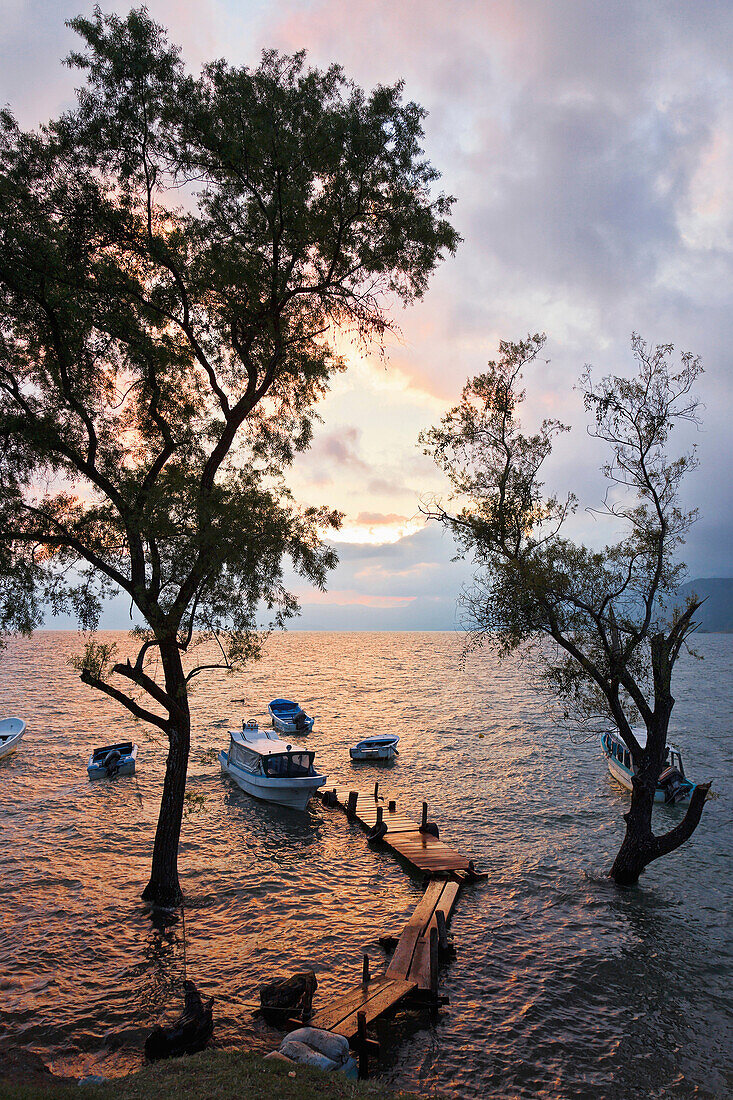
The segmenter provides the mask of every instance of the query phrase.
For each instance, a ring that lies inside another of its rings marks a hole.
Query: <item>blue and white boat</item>
[[[380,736],[373,736],[363,739],[349,749],[351,760],[391,760],[398,754],[397,745],[400,738],[396,735],[382,735]]]
[[[111,778],[121,775],[133,775],[135,771],[137,752],[137,746],[128,741],[109,745],[98,748],[93,751],[87,766],[88,775],[91,780],[107,777]]]
[[[681,752],[676,746],[669,744],[666,762],[660,774],[654,799],[655,803],[672,804],[688,803],[696,785],[685,776]],[[610,774],[629,790],[633,790],[632,777],[638,770],[627,746],[617,732],[606,731],[601,736],[601,747],[606,757]],[[633,732],[642,749],[646,744],[646,730],[634,727]]]
[[[303,811],[314,792],[326,783],[327,777],[316,772],[313,765],[315,752],[295,749],[270,730],[260,731],[257,722],[248,722],[239,730],[231,731],[228,751],[221,751],[219,756],[222,772],[230,776],[238,786],[254,797],[264,801]]]
[[[304,712],[297,702],[282,697],[271,701],[268,707],[272,720],[272,726],[281,733],[302,734],[307,734],[313,729],[314,719]]]
[[[17,747],[24,734],[26,726],[25,720],[15,717],[0,720],[0,759],[11,754]]]

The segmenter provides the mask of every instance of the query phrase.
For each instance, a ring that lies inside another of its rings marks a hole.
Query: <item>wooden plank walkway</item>
[[[379,796],[377,783],[372,791],[357,791],[353,787],[328,784],[317,793],[325,804],[337,807],[369,831],[379,824],[387,827],[379,839],[382,844],[431,877],[424,894],[406,925],[385,974],[381,977],[369,978],[369,959],[364,957],[362,983],[329,1001],[307,1021],[309,1026],[343,1035],[359,1052],[359,1075],[367,1076],[369,1051],[378,1051],[378,1044],[367,1037],[367,1026],[399,1005],[412,994],[429,994],[427,1001],[435,1006],[442,1002],[438,995],[438,930],[444,934],[462,883],[481,877],[470,860],[438,839],[429,830],[421,831],[419,823],[397,809],[396,802]],[[422,803],[422,823],[426,823],[427,803]],[[284,1058],[277,1051],[267,1057]]]
[[[388,977],[393,977],[415,982],[418,989],[427,990],[431,989],[430,958],[430,929],[437,926],[437,912],[441,911],[447,926],[455,904],[460,886],[458,882],[446,880],[433,880],[429,884],[423,896],[404,929],[386,973]]]
[[[373,828],[377,820],[377,809],[381,806],[383,813],[383,820],[391,834],[402,832],[415,832],[418,828],[418,821],[410,819],[398,810],[390,812],[388,803],[382,798],[374,799],[373,792],[359,791],[357,803],[357,818],[361,824],[368,828]],[[323,792],[335,793],[338,802],[341,808],[346,809],[349,794],[353,787],[327,787],[318,792],[318,797],[323,797]]]
[[[392,848],[420,870],[429,874],[470,869],[468,858],[450,848],[446,844],[430,835],[417,831],[410,833],[402,833],[390,836],[389,832],[382,841],[385,845]]]
[[[362,984],[343,995],[329,1002],[308,1021],[307,1026],[335,1032],[344,1036],[351,1042],[357,1037],[358,1030],[357,1014],[365,1013],[367,1025],[396,1006],[417,988],[415,981],[385,975]]]
[[[375,798],[373,791],[356,791],[357,796],[354,817],[364,828],[371,829],[376,825],[381,811],[381,819],[387,827],[387,832],[381,842],[392,849],[418,869],[428,874],[471,870],[469,859],[430,834],[421,832],[416,821],[410,820],[396,809],[390,813],[390,802],[381,797]],[[354,788],[328,785],[317,792],[320,798],[331,795],[340,809],[346,812],[350,794],[354,794]]]

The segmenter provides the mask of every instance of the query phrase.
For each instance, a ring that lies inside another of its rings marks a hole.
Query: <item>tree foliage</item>
[[[679,422],[698,423],[698,401],[690,395],[702,368],[698,358],[684,353],[677,368],[671,365],[673,346],[648,347],[636,334],[632,338],[635,375],[606,377],[595,383],[589,367],[581,378],[585,407],[593,422],[589,433],[607,445],[609,457],[602,468],[609,488],[600,510],[623,528],[620,540],[598,551],[565,537],[564,526],[578,504],[573,493],[563,498],[547,493],[539,476],[557,435],[569,429],[555,420],[545,419],[533,435],[524,434],[517,413],[526,393],[519,388],[523,370],[540,354],[545,337],[537,334],[519,343],[501,342],[499,359],[465,386],[461,401],[421,441],[448,476],[461,509],[452,513],[437,501],[426,511],[451,529],[464,553],[471,554],[479,570],[474,584],[461,597],[471,648],[490,642],[504,655],[520,649],[540,671],[545,687],[562,701],[565,719],[590,731],[612,726],[620,732],[638,768],[623,857],[613,867],[617,881],[633,881],[646,863],[681,843],[697,826],[707,788],[704,784],[693,797],[684,830],[666,838],[651,835],[651,806],[657,781],[667,755],[667,731],[674,700],[671,693],[672,668],[692,630],[699,602],[692,597],[682,605],[676,594],[685,569],[677,555],[697,512],[682,510],[678,496],[683,476],[697,464],[694,450],[669,457],[670,433]],[[642,722],[648,734],[641,745],[634,731]]]
[[[198,641],[216,639],[229,669],[257,654],[264,606],[271,626],[281,625],[298,610],[282,579],[287,557],[303,577],[321,588],[336,557],[320,536],[341,519],[331,507],[297,507],[284,482],[288,465],[310,442],[316,404],[343,363],[333,346],[337,329],[351,329],[361,340],[379,339],[390,324],[391,307],[420,297],[441,255],[455,249],[458,237],[447,221],[452,199],[430,191],[438,175],[421,153],[423,110],[402,98],[401,84],[364,93],[335,65],[324,71],[306,67],[305,56],[265,52],[257,69],[236,68],[217,60],[194,77],[143,7],[119,18],[96,10],[70,21],[83,46],[67,60],[85,79],[74,108],[36,132],[23,132],[7,109],[0,116],[0,625],[4,631],[28,631],[41,622],[45,608],[74,610],[85,630],[95,629],[103,597],[115,590],[126,593],[146,623],[136,660],[113,664],[92,645],[82,663],[82,678],[167,734],[172,742],[161,817],[180,819],[190,723],[184,673],[180,656]],[[150,891],[153,898],[177,897],[177,877]],[[165,682],[155,680],[149,660],[159,650]]]

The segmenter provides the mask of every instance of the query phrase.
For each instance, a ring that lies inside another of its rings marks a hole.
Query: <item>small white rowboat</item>
[[[0,759],[9,755],[15,750],[23,736],[26,728],[26,722],[19,718],[8,718],[0,720]]]
[[[384,760],[392,759],[398,754],[397,745],[399,737],[395,735],[387,735],[383,736],[375,736],[363,739],[354,746],[350,747],[349,752],[352,760],[367,760],[371,759]]]

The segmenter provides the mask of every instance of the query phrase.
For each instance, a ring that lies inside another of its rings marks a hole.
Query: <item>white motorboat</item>
[[[133,775],[135,772],[137,752],[137,746],[130,741],[108,745],[98,748],[93,751],[87,766],[88,775],[90,779],[113,778],[119,775]]]
[[[303,810],[316,790],[326,783],[326,776],[318,774],[313,767],[315,752],[296,749],[282,740],[272,730],[260,731],[257,722],[247,722],[240,730],[230,731],[229,749],[218,754],[222,771],[231,777],[237,785],[255,798],[294,809]]]
[[[374,736],[363,739],[349,749],[351,760],[367,760],[371,759],[384,760],[391,760],[398,754],[397,745],[399,741],[399,737],[395,735],[385,735],[381,736]]]
[[[272,726],[281,733],[306,734],[313,730],[314,719],[304,712],[297,702],[287,699],[279,698],[271,701],[268,707],[272,720]]]
[[[17,747],[24,734],[26,727],[26,722],[22,719],[13,717],[0,720],[0,759],[11,754]]]
[[[660,774],[654,800],[657,803],[671,804],[688,803],[696,785],[687,778],[684,771],[681,752],[676,746],[669,744],[667,759]],[[616,731],[601,734],[601,747],[606,757],[611,775],[629,790],[633,790],[632,776],[638,771],[629,749]],[[646,730],[635,726],[632,730],[642,749],[646,744]]]

